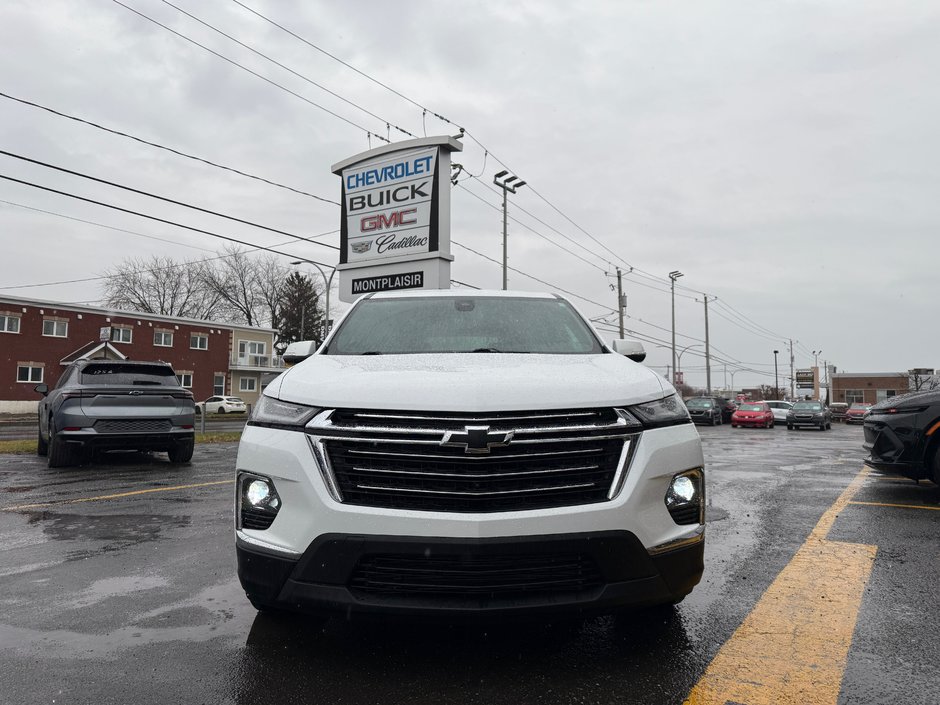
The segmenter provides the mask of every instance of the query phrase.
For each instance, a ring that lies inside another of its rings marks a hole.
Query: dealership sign
[[[364,293],[404,289],[449,288],[450,284],[450,184],[450,152],[462,150],[462,145],[452,137],[431,137],[390,144],[365,152],[333,165],[332,170],[342,178],[342,203],[340,252],[340,299],[351,302]]]
[[[811,368],[807,369],[796,369],[795,376],[796,386],[800,388],[814,388],[815,382],[815,368]]]

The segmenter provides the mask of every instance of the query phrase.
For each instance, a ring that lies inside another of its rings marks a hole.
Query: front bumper
[[[897,474],[917,480],[928,478],[928,471],[923,461],[924,449],[923,435],[914,415],[895,415],[890,417],[890,423],[884,420],[886,416],[876,417],[867,417],[864,423],[864,448],[869,454],[864,463],[878,470]]]
[[[788,417],[786,422],[788,426],[793,426],[797,427],[802,426],[817,428],[824,423],[824,418],[800,418]]]
[[[643,606],[680,601],[699,581],[703,571],[704,531],[702,527],[693,539],[673,549],[650,554],[632,532],[622,531],[485,539],[457,539],[327,534],[316,539],[299,558],[280,556],[239,540],[236,545],[239,579],[249,597],[257,604],[302,612],[321,613],[395,614],[406,616],[491,616],[564,612],[580,614],[604,613],[631,606]]]

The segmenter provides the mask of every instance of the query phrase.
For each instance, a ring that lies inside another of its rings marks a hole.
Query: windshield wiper
[[[515,350],[509,351],[496,348],[492,347],[479,347],[468,352],[475,353],[494,353],[517,354],[528,354],[528,351]]]
[[[379,355],[383,354],[382,352],[378,351],[368,351],[360,353],[362,355]]]

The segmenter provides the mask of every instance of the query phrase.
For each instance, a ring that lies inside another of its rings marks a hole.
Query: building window
[[[154,333],[154,346],[169,347],[173,347],[173,333],[170,331],[156,330]]]
[[[46,319],[43,322],[42,336],[50,337],[67,337],[68,320]]]
[[[225,396],[225,386],[226,376],[223,374],[215,374],[214,377],[213,391],[213,395],[218,396]]]
[[[0,314],[0,332],[15,333],[20,333],[20,317],[17,315],[13,315],[6,313]]]
[[[879,402],[884,401],[889,398],[897,395],[896,390],[880,389],[876,389],[876,401]]]
[[[252,392],[256,391],[257,385],[257,379],[253,377],[241,377],[239,383],[239,392]]]
[[[17,365],[17,382],[24,383],[40,383],[43,381],[44,367],[35,363],[22,363]]]
[[[849,404],[856,403],[864,403],[864,390],[845,390],[845,402]]]
[[[113,342],[128,343],[132,343],[133,331],[132,327],[112,327],[111,339]]]
[[[190,337],[190,349],[207,350],[208,346],[208,336],[204,334],[192,334]]]
[[[193,376],[192,372],[180,372],[176,375],[179,381],[181,386],[185,388],[192,388],[193,384]]]

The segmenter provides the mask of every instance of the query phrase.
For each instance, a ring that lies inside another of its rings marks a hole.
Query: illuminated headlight
[[[665,496],[665,504],[674,521],[678,524],[699,524],[704,523],[704,474],[702,469],[695,469],[678,474],[673,477]]]
[[[281,506],[281,500],[271,479],[265,477],[247,474],[241,474],[238,480],[238,520],[239,528],[259,530],[265,530],[271,526]]]
[[[667,426],[690,421],[689,413],[681,399],[676,393],[667,397],[654,401],[629,407],[626,411],[631,416],[637,419],[646,427]]]
[[[301,430],[322,408],[282,401],[262,394],[253,410],[248,423],[249,425],[292,430]]]

